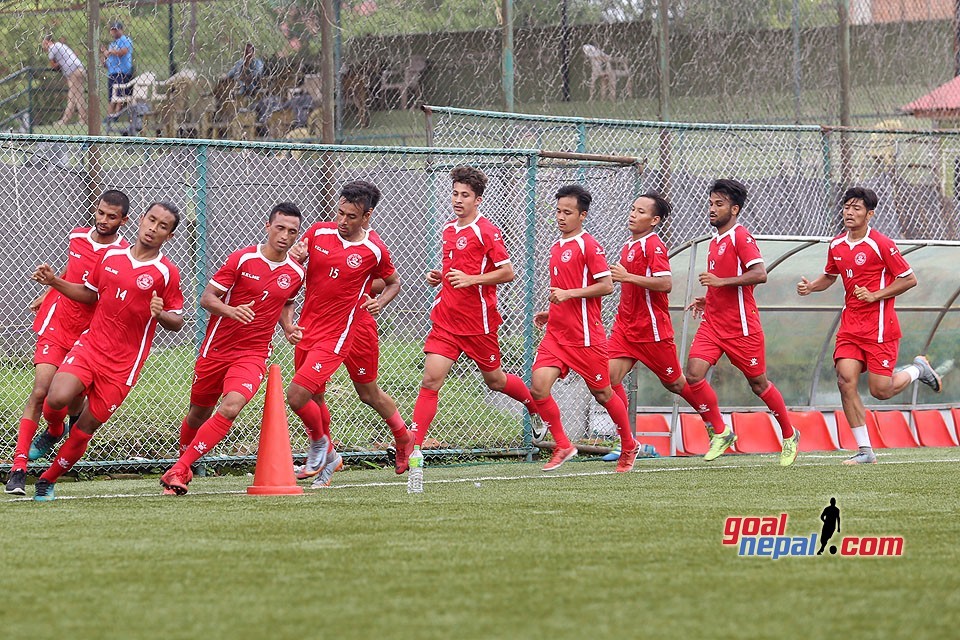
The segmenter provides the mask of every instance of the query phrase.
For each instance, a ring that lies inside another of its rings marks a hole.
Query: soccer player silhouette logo
[[[822,555],[827,543],[835,531],[840,532],[840,511],[836,504],[836,498],[830,498],[830,505],[826,507],[820,515],[820,519],[823,523],[821,534],[821,545],[816,555]],[[831,553],[833,553],[835,548],[831,548]]]

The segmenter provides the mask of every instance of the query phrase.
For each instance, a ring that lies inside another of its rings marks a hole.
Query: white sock
[[[916,381],[920,375],[920,369],[915,365],[909,365],[904,367],[903,371],[907,373],[910,377],[912,382]]]
[[[858,447],[865,447],[870,448],[871,446],[870,438],[866,426],[862,426],[854,427],[851,429],[857,443]]]

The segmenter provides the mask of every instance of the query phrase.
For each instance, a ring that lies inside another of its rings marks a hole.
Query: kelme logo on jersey
[[[346,260],[346,264],[351,268],[358,268],[362,263],[362,258],[360,254],[356,253],[353,253],[348,256]]]
[[[151,275],[145,273],[137,277],[136,282],[137,286],[142,290],[146,290],[150,289],[154,285],[154,281]]]
[[[277,279],[277,284],[280,289],[285,289],[289,288],[291,284],[291,280],[289,274],[280,274]]]
[[[573,253],[572,250],[568,249],[562,253],[561,257],[561,261],[565,263],[570,261],[572,257]]]
[[[866,260],[866,255],[864,252],[860,252],[855,255],[854,262],[859,266],[865,265]]]
[[[466,237],[459,237],[456,243],[456,246],[458,250],[462,250],[466,248],[467,244],[468,241]]]

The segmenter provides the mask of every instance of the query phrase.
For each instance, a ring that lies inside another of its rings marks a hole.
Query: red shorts
[[[550,367],[561,369],[560,377],[564,379],[571,369],[581,376],[591,389],[603,389],[610,386],[609,371],[609,362],[606,343],[597,344],[590,347],[563,345],[559,344],[548,334],[539,345],[533,367],[534,371],[541,368]]]
[[[291,381],[308,390],[313,395],[321,392],[324,388],[326,383],[346,359],[344,353],[337,354],[331,349],[320,348],[308,350],[297,348],[295,352],[295,362],[296,373]]]
[[[899,345],[899,340],[882,343],[871,342],[851,336],[843,336],[837,335],[836,344],[833,357],[835,362],[840,359],[854,359],[865,365],[867,372],[891,378],[898,357]]]
[[[353,342],[345,359],[344,363],[352,381],[362,384],[372,383],[377,379],[379,360],[379,344],[376,320],[367,312],[363,311],[358,316],[353,329]]]
[[[62,364],[65,357],[72,347],[66,347],[46,336],[38,336],[33,361],[35,365],[44,364],[49,364],[58,367]]]
[[[116,371],[111,368],[111,363],[96,360],[86,347],[77,346],[68,353],[57,373],[68,373],[78,378],[84,385],[87,393],[88,405],[91,414],[101,423],[106,423],[122,404],[132,388],[124,381],[130,372],[123,372],[118,376]]]
[[[232,392],[240,393],[248,403],[256,394],[262,382],[266,370],[265,359],[259,356],[242,356],[234,360],[224,360],[207,357],[200,357],[195,364],[194,377],[191,389],[190,404],[201,407],[210,407],[215,406],[220,397]]]
[[[461,353],[465,354],[476,363],[480,370],[486,372],[495,371],[501,367],[501,355],[497,333],[493,332],[479,335],[458,335],[434,325],[425,342],[423,349],[424,353],[431,353],[440,355],[454,361],[458,360]]]
[[[694,338],[688,357],[707,361],[712,365],[716,365],[721,355],[725,354],[733,365],[737,368],[748,378],[753,378],[765,373],[765,344],[763,332],[747,336],[738,336],[726,338],[718,336],[708,322],[702,322]]]
[[[678,359],[676,347],[672,338],[656,342],[629,342],[620,332],[615,330],[608,340],[608,354],[610,359],[624,358],[640,362],[654,373],[663,383],[672,383],[682,375],[682,368]]]

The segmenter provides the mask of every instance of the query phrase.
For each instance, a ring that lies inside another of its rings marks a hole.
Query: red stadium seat
[[[670,431],[669,424],[665,416],[658,414],[638,414],[636,417],[636,430],[637,434],[645,433],[662,433],[666,436],[637,435],[636,439],[639,443],[652,445],[661,456],[670,456]]]
[[[925,447],[951,447],[956,446],[943,417],[938,410],[913,410],[912,415],[920,444]],[[955,426],[960,415],[957,408],[951,410]]]
[[[736,442],[736,450],[741,453],[767,453],[780,452],[782,447],[775,431],[769,414],[765,412],[752,412],[748,413],[732,413],[731,418],[733,429],[738,438]]]
[[[837,425],[840,448],[854,450],[858,448],[856,441],[849,426],[843,411],[835,411],[835,416]],[[873,411],[866,411],[866,424],[871,443],[872,448],[876,449],[887,448],[887,447],[877,427],[877,421]]]
[[[829,431],[825,418],[821,413],[816,411],[802,412],[792,412],[788,412],[792,425],[800,431],[799,451],[803,452],[814,451],[836,451],[837,447]]]
[[[697,414],[680,413],[680,421],[683,449],[684,455],[703,455],[709,450],[709,438],[707,434],[705,425],[701,417]]]
[[[903,414],[899,411],[873,412],[877,420],[877,426],[880,433],[886,446],[890,448],[914,448],[918,446]]]

